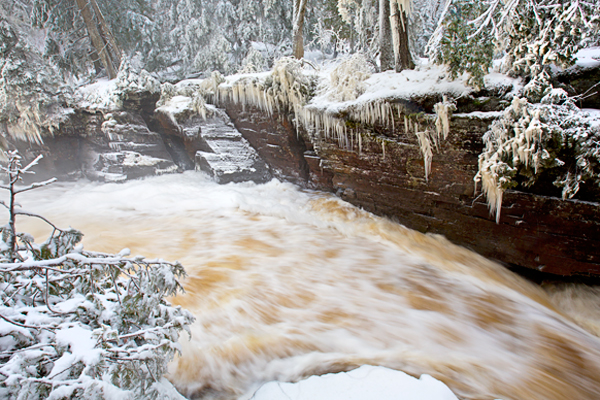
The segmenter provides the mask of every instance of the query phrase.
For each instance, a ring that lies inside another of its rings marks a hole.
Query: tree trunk
[[[94,47],[90,53],[90,54],[94,67],[96,74],[99,74],[100,73],[102,69],[102,65],[98,54]]]
[[[379,0],[379,22],[380,26],[379,39],[380,61],[380,70],[383,72],[392,69],[394,65],[394,58],[392,44],[391,42],[392,34],[390,22],[390,0]]]
[[[102,34],[97,21],[99,19],[96,15],[95,9],[97,5],[94,0],[75,0],[85,23],[92,43],[97,52],[101,62],[107,72],[108,78],[112,79],[116,78],[118,68],[120,64],[120,57],[117,57],[109,51],[109,44],[107,39]]]
[[[89,1],[93,8],[102,36],[105,40],[110,46],[111,55],[117,66],[120,66],[122,53],[113,35],[104,18],[102,13],[97,4],[96,0],[89,0]]]
[[[414,69],[415,65],[409,48],[408,29],[408,23],[406,11],[402,3],[400,4],[399,0],[390,0],[390,15],[395,61],[395,68],[396,72],[400,72],[405,69]]]
[[[307,4],[307,0],[294,0],[294,7],[293,30],[293,53],[295,58],[299,59],[303,58],[304,54],[303,39],[304,18]]]

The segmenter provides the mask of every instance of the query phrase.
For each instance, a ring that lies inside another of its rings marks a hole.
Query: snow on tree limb
[[[504,71],[511,74],[533,79],[549,71],[552,65],[564,68],[571,66],[574,62],[574,55],[579,49],[600,43],[600,3],[595,2],[556,0],[510,0],[506,1],[492,0],[478,2],[471,0],[449,0],[439,24],[428,44],[428,53],[438,63],[446,65],[453,77],[468,71],[471,76],[471,84],[477,87],[481,87],[483,77],[491,66],[494,54],[505,54]]]
[[[31,399],[72,397],[108,399],[117,394],[124,399],[153,398],[183,399],[162,376],[166,371],[166,364],[179,350],[177,339],[181,330],[186,330],[194,318],[186,311],[168,304],[164,297],[174,295],[182,289],[179,281],[185,274],[182,265],[161,260],[145,260],[141,257],[127,258],[125,252],[115,255],[84,251],[78,243],[83,235],[78,231],[56,229],[43,244],[36,244],[28,234],[14,234],[14,215],[38,215],[15,210],[14,200],[15,192],[14,184],[29,167],[21,168],[17,152],[8,154],[11,198],[8,207],[12,224],[1,228],[0,249],[0,335],[0,387],[4,395],[26,397]],[[29,190],[43,185],[30,185]],[[17,237],[21,245],[15,246]]]

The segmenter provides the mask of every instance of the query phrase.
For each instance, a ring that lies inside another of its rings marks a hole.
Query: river
[[[188,172],[117,184],[59,183],[23,194],[19,200],[26,210],[40,213],[62,227],[71,226],[84,232],[84,246],[89,250],[117,252],[126,247],[134,254],[181,261],[189,275],[184,284],[186,293],[171,300],[189,309],[196,317],[191,336],[182,335],[183,354],[170,365],[170,379],[187,397],[210,399],[248,398],[256,387],[267,380],[296,380],[309,375],[348,370],[364,364],[382,365],[416,375],[427,373],[445,382],[458,396],[468,399],[600,399],[600,289],[572,284],[537,286],[491,262],[440,237],[420,234],[361,210],[327,194],[301,190],[287,183],[217,185],[201,173]],[[42,237],[47,233],[39,222],[23,218],[17,229]]]

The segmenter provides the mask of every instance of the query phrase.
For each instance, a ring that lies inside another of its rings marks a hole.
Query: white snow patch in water
[[[312,376],[297,383],[271,382],[265,384],[252,396],[251,400],[277,400],[282,399],[303,400],[369,400],[373,399],[384,400],[457,400],[457,398],[445,384],[426,374],[417,379],[403,372],[377,366],[364,365],[357,369],[345,373],[329,374],[321,376]]]

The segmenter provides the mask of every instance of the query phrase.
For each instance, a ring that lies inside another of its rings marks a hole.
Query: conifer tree
[[[81,16],[85,22],[90,39],[110,79],[116,78],[121,61],[121,51],[95,0],[75,0],[80,12]]]
[[[177,342],[179,335],[193,320],[192,314],[178,307],[172,306],[164,299],[182,290],[179,280],[185,275],[182,265],[161,260],[146,260],[142,257],[127,258],[128,250],[115,255],[86,251],[79,244],[83,235],[75,229],[62,230],[42,216],[22,209],[15,201],[18,194],[51,184],[55,179],[21,186],[22,175],[28,174],[41,156],[23,168],[20,155],[15,151],[5,154],[7,161],[0,169],[9,178],[0,188],[9,191],[9,199],[0,203],[9,213],[9,222],[0,229],[0,355],[0,397],[37,400],[49,398],[74,399],[183,399],[164,377],[168,363],[180,348]],[[17,231],[16,218],[22,216],[40,219],[53,228],[50,236],[43,244],[36,243],[31,235]]]
[[[581,48],[600,43],[600,2],[573,0],[512,0],[508,1],[492,0],[479,1],[467,0],[449,0],[438,27],[429,44],[430,53],[437,62],[447,65],[453,75],[469,71],[475,83],[479,83],[491,64],[494,54],[506,54],[504,70],[513,75],[523,76],[533,80],[544,80],[552,65],[567,67],[574,63],[574,54]]]

